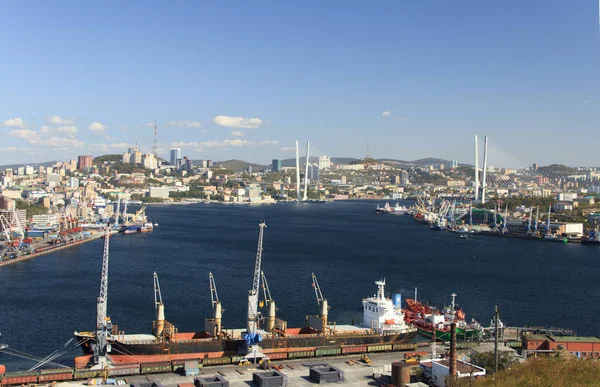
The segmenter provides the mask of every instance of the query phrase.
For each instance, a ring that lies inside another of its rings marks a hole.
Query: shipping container
[[[339,347],[324,347],[320,348],[315,349],[315,355],[318,356],[331,356],[340,355],[341,353],[341,348]]]
[[[136,375],[140,373],[140,364],[129,364],[125,365],[116,365],[109,368],[108,373],[109,376],[117,376],[132,375]]]
[[[396,351],[416,350],[417,348],[417,344],[415,343],[396,343],[398,344],[393,344],[393,350]]]
[[[307,350],[303,351],[300,351],[288,352],[288,358],[290,359],[299,358],[314,357],[315,355],[315,351],[313,350]]]
[[[2,385],[10,385],[31,384],[35,384],[37,381],[38,371],[32,371],[30,372],[15,372],[5,373],[2,377]]]
[[[367,347],[365,346],[342,346],[342,354],[359,353],[363,353],[367,352]]]
[[[141,373],[145,374],[156,373],[166,373],[171,372],[171,363],[167,361],[163,362],[141,363]]]
[[[392,344],[373,344],[375,345],[370,345],[367,347],[367,351],[370,353],[375,352],[387,352],[392,351]]]

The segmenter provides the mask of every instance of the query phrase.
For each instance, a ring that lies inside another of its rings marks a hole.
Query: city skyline
[[[384,3],[376,8],[352,2],[307,5],[267,3],[229,5],[185,3],[174,5],[151,4],[143,8],[134,3],[94,8],[87,4],[76,9],[65,3],[11,3],[4,8],[8,18],[0,30],[0,41],[11,55],[1,66],[0,78],[4,99],[0,107],[0,152],[3,164],[30,163],[69,159],[84,154],[120,154],[137,144],[143,152],[152,152],[154,119],[158,120],[159,155],[168,160],[170,147],[179,147],[190,159],[238,159],[268,165],[272,159],[294,158],[294,140],[309,141],[326,156],[363,158],[368,144],[373,157],[409,160],[434,157],[472,164],[472,135],[490,136],[490,165],[512,167],[558,163],[574,166],[598,166],[596,151],[600,138],[600,98],[597,71],[600,63],[597,4],[531,1],[526,4],[481,4],[472,0],[442,5],[425,2],[417,4]],[[581,141],[565,146],[565,140]]]

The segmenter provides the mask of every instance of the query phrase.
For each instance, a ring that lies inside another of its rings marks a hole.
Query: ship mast
[[[261,263],[263,247],[263,241],[264,229],[266,225],[263,219],[259,224],[259,230],[257,250],[255,264],[253,283],[252,289],[249,291],[248,302],[247,325],[247,334],[253,335],[256,333],[258,318],[258,298],[260,285]]]
[[[107,317],[107,301],[108,279],[109,247],[110,231],[108,227],[105,234],[102,266],[100,290],[99,296],[97,299],[97,311],[96,340],[93,359],[95,365],[104,368],[106,364],[107,342],[112,329],[112,325],[109,317]]]

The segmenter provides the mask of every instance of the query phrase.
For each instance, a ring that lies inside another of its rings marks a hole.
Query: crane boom
[[[262,285],[265,303],[272,301],[272,299],[269,287],[265,276],[263,271],[261,271],[261,275]]]
[[[108,227],[105,234],[101,276],[100,292],[97,301],[97,315],[96,338],[96,344],[94,348],[94,362],[103,366],[107,350],[107,339],[110,334],[112,327],[110,320],[107,316],[107,301],[108,279],[109,247],[110,230]]]
[[[154,281],[154,292],[155,310],[157,310],[159,305],[163,304],[160,286],[158,276],[156,272],[153,273]]]
[[[213,308],[213,310],[215,306],[219,301],[216,285],[214,279],[212,272],[209,272],[209,279],[211,295],[211,300]]]
[[[261,259],[262,261],[264,227],[267,227],[263,219],[259,224],[259,231],[257,248],[252,289],[249,291],[247,323],[247,334],[255,334],[258,320],[258,296],[260,287]]]
[[[315,274],[313,273],[311,273],[312,277],[313,287],[315,291],[317,302],[320,306],[323,300],[323,297],[317,278]]]

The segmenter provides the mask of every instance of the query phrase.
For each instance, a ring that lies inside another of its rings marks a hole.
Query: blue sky
[[[64,159],[81,154],[119,153],[137,142],[146,152],[152,149],[153,130],[147,123],[158,120],[160,153],[166,157],[169,147],[177,143],[190,158],[239,159],[267,163],[273,158],[293,157],[292,142],[310,140],[319,155],[363,157],[368,138],[373,156],[408,160],[426,157],[442,157],[471,163],[473,135],[490,136],[490,165],[524,166],[534,162],[600,166],[600,77],[600,40],[597,2],[548,0],[466,1],[353,1],[253,2],[55,1],[4,1],[0,31],[0,164]]]

